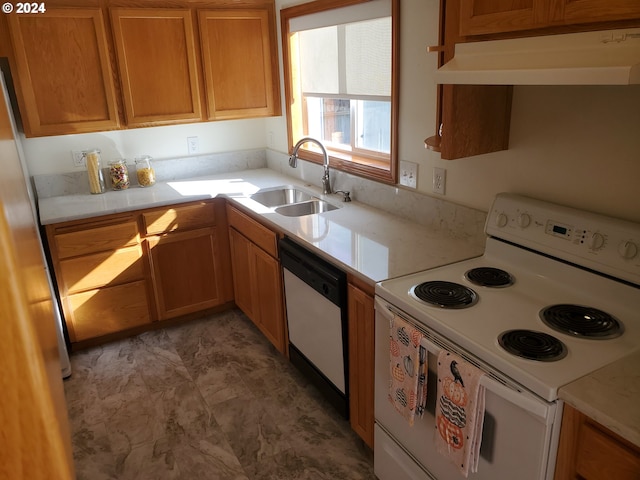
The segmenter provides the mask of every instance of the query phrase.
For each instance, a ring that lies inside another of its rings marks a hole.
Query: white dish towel
[[[458,468],[464,477],[468,477],[469,471],[477,472],[485,408],[485,390],[480,381],[484,373],[458,356],[442,349],[438,356],[437,370],[438,374],[435,443],[438,452],[451,460]]]

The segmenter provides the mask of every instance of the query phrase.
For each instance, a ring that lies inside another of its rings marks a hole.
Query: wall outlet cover
[[[417,176],[418,166],[416,163],[405,161],[400,161],[400,173],[399,184],[412,188],[417,188]]]
[[[446,187],[446,169],[439,167],[433,167],[433,181],[432,188],[433,192],[441,195],[445,195]]]
[[[197,135],[192,137],[188,137],[187,139],[188,147],[188,153],[190,154],[194,154],[199,152],[199,143]]]
[[[78,151],[72,150],[71,153],[73,161],[73,165],[76,167],[85,167],[85,158],[82,151]]]

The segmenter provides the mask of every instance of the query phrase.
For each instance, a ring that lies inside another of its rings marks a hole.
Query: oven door
[[[438,352],[443,348],[467,358],[473,358],[467,353],[461,351],[379,297],[376,297],[375,368],[375,408],[376,430],[374,460],[375,473],[380,480],[422,480],[433,478],[444,480],[454,480],[463,478],[458,469],[435,450],[434,439],[436,432],[434,419],[437,375],[435,368]],[[487,371],[492,376],[484,375],[482,382],[486,390],[486,408],[478,472],[469,476],[475,480],[490,480],[516,478],[520,480],[549,480],[553,478],[561,411],[558,403],[549,403],[507,380],[498,381],[501,375]],[[389,335],[390,321],[395,313],[416,326],[426,334],[421,344],[428,350],[428,396],[427,409],[422,418],[416,418],[413,427],[395,410],[388,399],[389,371]]]

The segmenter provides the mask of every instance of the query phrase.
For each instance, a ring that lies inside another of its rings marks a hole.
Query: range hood
[[[640,84],[640,28],[630,29],[598,31],[524,38],[455,44],[455,57],[436,71],[435,77],[438,84],[515,85],[617,85]]]

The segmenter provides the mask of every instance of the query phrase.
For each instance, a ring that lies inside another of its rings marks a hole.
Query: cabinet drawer
[[[586,479],[597,478],[608,478],[620,480],[637,480],[640,469],[640,454],[632,451],[605,433],[585,421],[580,431],[580,444],[577,455],[576,468],[577,474]]]
[[[104,252],[81,257],[66,259],[59,262],[62,274],[62,279],[69,293],[76,293],[80,291],[111,285],[116,285],[142,279],[144,275],[142,256],[142,249],[139,244],[112,252]]]
[[[144,280],[128,284],[80,293],[66,297],[73,312],[73,318],[72,322],[73,330],[71,340],[75,342],[101,336],[145,324],[151,323]]]
[[[81,230],[64,233],[59,233],[55,235],[55,240],[58,258],[62,259],[82,255],[112,250],[128,246],[135,245],[140,243],[140,238],[136,221],[129,220],[122,223],[105,225],[97,223],[95,227],[88,225]]]
[[[143,213],[143,220],[146,235],[151,235],[158,234],[180,230],[186,230],[215,225],[215,206],[212,202],[202,203],[179,206],[155,210]]]
[[[264,250],[272,256],[278,258],[277,247],[277,234],[232,206],[227,205],[227,215],[229,225],[241,233],[255,244]]]

